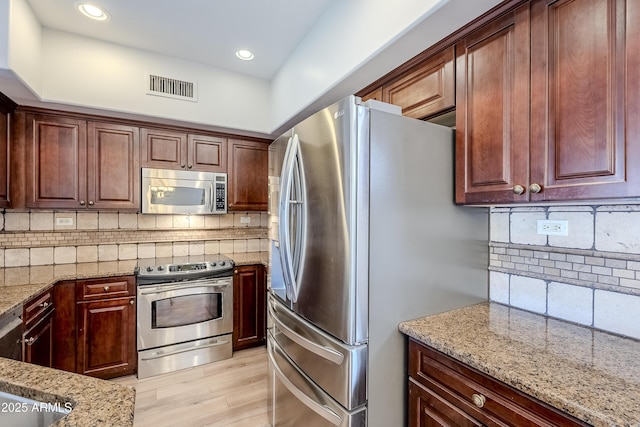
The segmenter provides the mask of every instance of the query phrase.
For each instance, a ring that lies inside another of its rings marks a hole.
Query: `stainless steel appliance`
[[[137,285],[138,377],[143,378],[228,358],[232,356],[233,308],[233,261],[221,254],[206,259],[180,258],[168,260],[141,261],[137,269]]]
[[[273,426],[406,426],[406,356],[404,339],[397,327],[401,321],[483,301],[488,297],[487,277],[488,213],[486,209],[454,206],[454,135],[451,129],[401,116],[399,108],[372,101],[365,103],[352,96],[311,116],[272,143],[269,150],[270,286],[268,302],[269,414]]]
[[[141,187],[142,213],[159,214],[222,214],[227,213],[227,173],[221,173],[142,168],[142,183]]]

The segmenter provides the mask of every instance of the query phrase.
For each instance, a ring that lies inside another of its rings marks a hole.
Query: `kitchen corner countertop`
[[[136,389],[116,383],[81,375],[7,359],[0,357],[0,390],[47,403],[59,403],[63,408],[65,403],[72,403],[74,408],[69,415],[53,425],[57,426],[110,426],[119,427],[132,426]],[[23,267],[0,268],[0,315],[12,310],[59,281],[110,277],[134,274],[138,260],[97,262]],[[252,252],[251,253],[225,254],[238,265],[268,264],[268,252]]]
[[[640,341],[615,335],[494,303],[484,303],[400,323],[399,330],[412,338],[573,416],[596,427],[613,426],[640,426]]]

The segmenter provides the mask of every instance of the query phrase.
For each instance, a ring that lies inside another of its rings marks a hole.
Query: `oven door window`
[[[222,318],[222,293],[205,293],[203,294],[180,296],[157,300],[152,302],[152,329],[169,328],[202,323]]]

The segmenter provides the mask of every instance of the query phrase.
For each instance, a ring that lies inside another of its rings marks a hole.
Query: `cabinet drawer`
[[[122,276],[108,279],[80,280],[76,282],[76,297],[77,301],[87,301],[101,299],[135,296],[135,281],[133,276]]]
[[[42,314],[53,310],[53,286],[34,297],[25,303],[23,307],[23,321],[25,325],[29,325],[41,317]]]
[[[497,425],[537,426],[587,426],[587,425],[511,387],[465,365],[445,355],[411,340],[409,346],[409,375],[417,382],[471,416],[484,424]]]
[[[413,379],[409,379],[409,426],[437,426],[482,427],[481,423],[475,420],[430,390],[418,384]]]

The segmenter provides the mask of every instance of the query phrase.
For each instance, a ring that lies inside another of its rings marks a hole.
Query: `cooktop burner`
[[[212,255],[210,256],[186,257],[160,258],[145,260],[140,260],[136,269],[136,275],[138,280],[138,284],[150,284],[168,281],[183,280],[189,280],[197,278],[230,276],[234,267],[234,261],[223,255]]]

